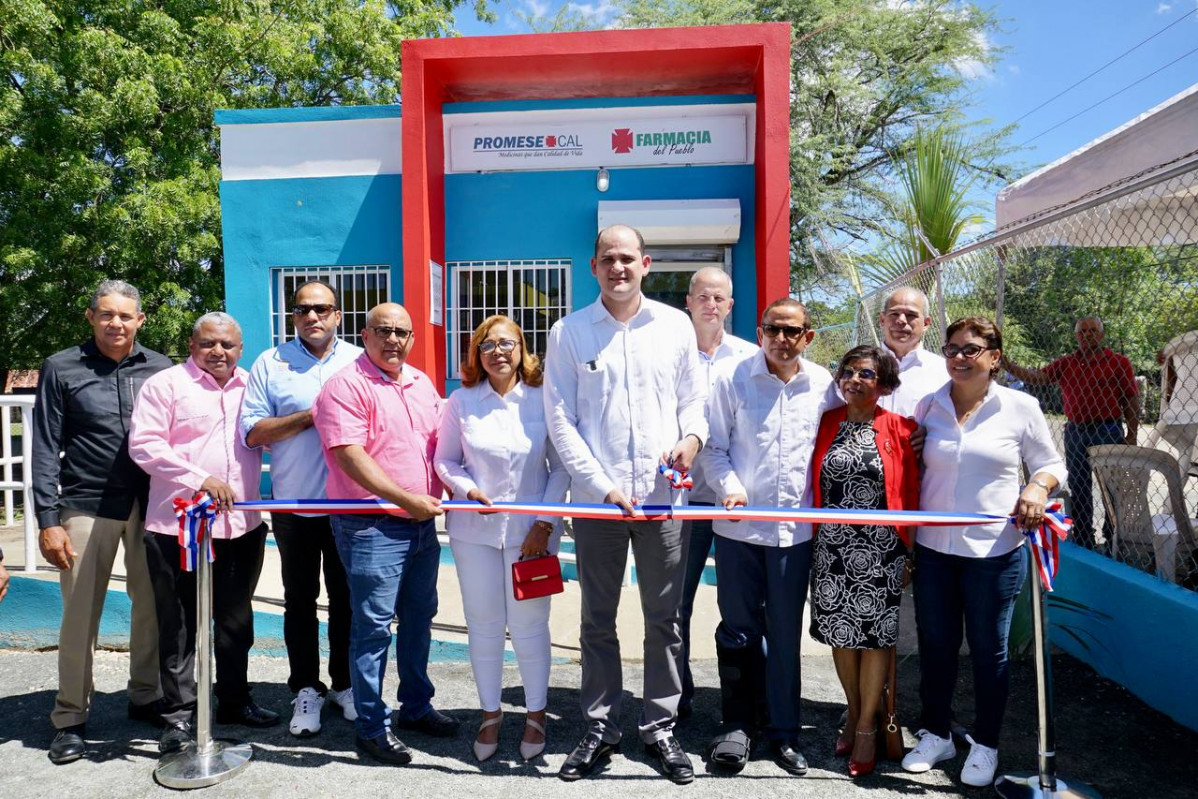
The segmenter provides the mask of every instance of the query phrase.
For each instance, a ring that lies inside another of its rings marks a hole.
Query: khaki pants
[[[135,505],[130,517],[124,521],[101,518],[77,511],[63,509],[60,519],[76,553],[73,568],[60,572],[63,612],[59,641],[59,688],[51,718],[54,728],[59,729],[86,723],[93,692],[93,657],[106,593],[119,544],[124,546],[126,574],[126,591],[132,602],[130,641],[130,677],[127,688],[130,699],[136,704],[150,703],[160,698],[157,627],[153,592],[148,573],[141,510]]]

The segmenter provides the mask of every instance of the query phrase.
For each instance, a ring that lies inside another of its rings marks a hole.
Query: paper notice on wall
[[[429,260],[430,282],[430,322],[435,325],[443,326],[444,295],[443,274],[443,266],[437,262]]]

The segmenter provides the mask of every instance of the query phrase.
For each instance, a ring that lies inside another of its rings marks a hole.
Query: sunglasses
[[[305,316],[309,313],[315,311],[318,316],[322,318],[326,317],[338,308],[334,305],[328,304],[302,304],[293,306],[291,310],[292,314],[296,316]]]
[[[951,360],[959,356],[963,356],[966,360],[976,360],[981,354],[994,348],[986,346],[982,346],[974,344],[969,344],[963,347],[958,347],[954,345],[945,345],[941,351],[943,355],[946,359]]]
[[[380,339],[385,341],[390,339],[393,335],[401,342],[405,341],[412,335],[412,330],[408,329],[379,326],[370,328],[375,335]]]
[[[493,340],[489,340],[482,342],[479,346],[479,351],[483,354],[489,354],[497,350],[503,354],[509,354],[514,351],[518,342],[508,339],[502,339],[497,341]]]
[[[763,334],[767,337],[774,337],[781,335],[789,339],[796,339],[801,337],[807,332],[808,328],[804,326],[780,326],[766,323],[762,323],[760,327]]]
[[[867,368],[857,370],[847,367],[840,370],[839,380],[850,380],[856,377],[864,381],[875,381],[878,376],[876,370]]]

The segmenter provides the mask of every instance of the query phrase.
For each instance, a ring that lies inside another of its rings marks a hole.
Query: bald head
[[[690,314],[694,325],[701,349],[715,348],[719,343],[726,319],[733,306],[732,285],[729,275],[722,269],[717,267],[702,267],[692,276],[688,292],[685,298],[686,307]]]
[[[409,314],[401,305],[394,303],[383,303],[376,306],[369,311],[365,328],[360,331],[368,357],[383,372],[393,378],[397,378],[415,339]]]

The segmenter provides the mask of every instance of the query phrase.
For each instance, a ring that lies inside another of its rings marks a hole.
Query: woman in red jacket
[[[832,647],[835,666],[848,702],[848,721],[836,744],[836,755],[850,754],[849,773],[855,777],[873,772],[876,749],[876,718],[892,647],[897,639],[901,591],[909,580],[910,529],[883,525],[824,523],[819,526],[813,550],[811,637]],[[858,346],[844,355],[835,376],[847,405],[824,413],[816,439],[812,475],[816,507],[850,509],[917,509],[919,490],[917,459],[909,439],[917,423],[877,407],[878,399],[899,387],[898,363],[887,353],[873,346]]]

